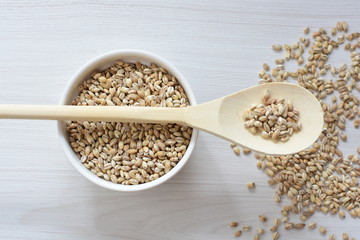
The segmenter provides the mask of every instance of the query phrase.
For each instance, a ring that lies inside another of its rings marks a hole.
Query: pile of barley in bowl
[[[117,184],[130,185],[142,184],[156,179],[167,173],[181,160],[187,149],[192,133],[192,128],[176,124],[162,124],[107,122],[87,122],[67,121],[67,130],[71,146],[84,166],[99,177]],[[79,86],[80,94],[73,100],[72,105],[87,106],[95,105],[106,106],[136,106],[159,107],[185,107],[190,104],[185,92],[175,77],[168,73],[166,69],[153,64],[149,66],[138,63],[128,63],[117,60],[112,67],[100,72],[95,72]]]
[[[321,212],[325,214],[337,215],[343,220],[348,215],[354,218],[360,218],[360,188],[359,183],[360,169],[359,162],[360,148],[354,149],[352,154],[345,156],[338,145],[340,141],[347,142],[346,125],[348,121],[352,122],[350,130],[354,131],[360,127],[359,97],[360,87],[360,32],[348,33],[348,24],[340,21],[329,33],[323,28],[311,33],[313,38],[307,36],[310,32],[310,28],[305,28],[303,37],[293,44],[273,45],[273,50],[284,56],[275,60],[273,69],[267,64],[263,64],[263,69],[259,74],[261,84],[273,82],[295,82],[313,93],[320,102],[324,112],[324,125],[323,130],[317,141],[309,148],[295,154],[279,157],[256,153],[257,167],[265,172],[269,176],[268,184],[277,187],[274,197],[274,201],[282,205],[281,218],[275,218],[275,224],[269,229],[272,239],[281,239],[278,230],[282,224],[283,230],[298,229],[313,229],[317,227],[317,223],[307,221],[316,212]],[[328,59],[333,51],[347,51],[351,60],[351,65],[339,63],[336,67],[328,63]],[[338,237],[324,226],[319,226],[318,231],[329,239],[342,239],[347,240],[356,238],[345,233]],[[287,61],[297,61],[298,66],[295,71],[287,71]],[[259,230],[252,239],[261,239],[264,231]],[[284,198],[290,199],[292,204],[281,204]],[[233,234],[237,237],[242,236],[240,229]],[[239,150],[237,146],[231,145],[238,156]],[[231,222],[230,226],[235,228],[239,225]],[[298,214],[299,220],[290,220]],[[303,56],[306,50],[308,53],[308,57]]]

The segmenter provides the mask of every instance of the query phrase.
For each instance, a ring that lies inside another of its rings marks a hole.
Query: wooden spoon
[[[290,154],[298,152],[308,147],[315,142],[322,130],[323,124],[323,112],[320,104],[313,94],[304,88],[297,85],[285,83],[271,83],[255,86],[215,100],[198,105],[182,108],[141,107],[97,106],[62,106],[58,105],[52,106],[46,105],[42,106],[34,105],[0,105],[0,118],[13,119],[37,119],[60,120],[95,121],[122,122],[157,123],[176,123],[183,124],[206,131],[227,140],[256,151],[269,154],[280,155]],[[283,98],[292,102],[293,106],[300,112],[300,121],[303,127],[301,131],[293,134],[287,142],[274,142],[268,139],[264,139],[258,135],[253,135],[249,130],[244,128],[244,121],[241,116],[243,111],[250,108],[254,104],[259,104],[267,89],[270,91],[271,97],[279,98]]]

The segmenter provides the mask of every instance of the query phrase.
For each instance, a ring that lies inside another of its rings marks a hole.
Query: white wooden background
[[[360,31],[359,1],[306,0],[292,1],[284,0],[208,1],[204,0],[168,1],[163,0],[145,1],[23,1],[1,0],[0,8],[0,103],[47,104],[57,104],[66,83],[79,67],[95,56],[108,51],[125,48],[136,48],[148,50],[164,57],[178,67],[190,82],[199,103],[225,95],[257,83],[257,74],[264,62],[271,63],[277,56],[271,49],[272,43],[294,43],[300,37],[305,26],[331,28],[339,21],[348,21],[351,31]],[[279,216],[280,207],[275,204],[272,197],[275,190],[267,185],[267,176],[255,167],[254,156],[236,157],[226,142],[204,133],[200,135],[196,149],[185,168],[169,182],[148,191],[132,193],[115,192],[98,187],[81,176],[68,162],[58,142],[55,121],[0,120],[0,239],[199,239],[233,239],[233,230],[228,227],[229,222],[234,220],[256,227],[260,226],[257,216],[264,213],[272,219]],[[322,214],[318,214],[311,219],[327,227],[329,232],[339,234],[345,231],[360,240],[359,221],[348,216],[345,221]],[[316,231],[281,231],[281,239],[326,239]],[[342,145],[345,152],[354,153],[360,132],[349,132],[349,142]],[[248,181],[255,181],[257,185],[255,192],[250,193],[245,186]],[[347,59],[335,54],[330,61],[340,64]],[[253,234],[244,234],[242,239],[252,239]],[[264,239],[271,239],[268,233]]]

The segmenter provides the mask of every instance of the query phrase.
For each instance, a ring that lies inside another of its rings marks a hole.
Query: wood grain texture
[[[0,2],[0,87],[1,104],[57,104],[65,85],[75,71],[90,59],[107,51],[125,48],[139,48],[159,54],[174,64],[185,75],[193,89],[199,103],[217,98],[257,83],[257,74],[263,62],[271,63],[277,56],[271,49],[271,44],[294,42],[300,37],[305,26],[331,28],[338,21],[348,21],[351,31],[360,31],[359,1],[309,1],[262,0],[228,1],[167,1],[163,0],[145,1],[18,1],[6,0]],[[55,121],[0,120],[0,239],[178,239],[233,239],[233,230],[227,226],[230,221],[238,220],[242,224],[260,226],[257,216],[262,213],[272,218],[279,216],[279,208],[272,199],[275,190],[267,185],[267,177],[255,167],[254,156],[236,157],[226,142],[205,133],[201,134],[193,156],[183,170],[167,183],[148,191],[133,193],[113,192],[96,186],[85,179],[70,165],[58,143]],[[359,221],[347,216],[345,221],[322,214],[317,214],[311,219],[325,226],[340,239],[341,232],[347,232],[360,240]],[[281,239],[325,239],[316,231],[280,231]],[[355,153],[360,131],[350,131],[348,143],[340,145],[346,153]],[[257,185],[255,192],[250,193],[245,186],[248,181],[255,181]],[[330,59],[331,63],[343,62],[344,56],[334,54]],[[243,239],[252,239],[253,234],[246,234]]]

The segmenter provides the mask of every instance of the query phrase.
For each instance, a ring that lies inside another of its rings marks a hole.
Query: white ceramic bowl
[[[166,60],[161,57],[146,51],[130,49],[124,49],[103,54],[93,59],[83,66],[72,78],[68,83],[61,98],[60,103],[62,105],[70,105],[72,101],[79,93],[78,86],[96,70],[103,70],[110,66],[117,60],[122,60],[126,62],[134,62],[138,61],[144,64],[154,63],[168,70],[168,72],[176,77],[181,85],[184,89],[187,95],[191,105],[195,105],[196,101],[193,93],[188,83],[180,72],[171,64]],[[116,184],[98,177],[85,168],[70,146],[65,122],[59,120],[57,124],[60,142],[68,158],[73,166],[85,177],[92,182],[100,186],[110,189],[120,191],[137,191],[151,188],[160,184],[166,181],[175,175],[185,164],[188,160],[194,148],[198,134],[198,130],[193,128],[193,130],[190,142],[186,152],[178,164],[167,173],[155,180],[147,183],[136,185],[126,185]]]

